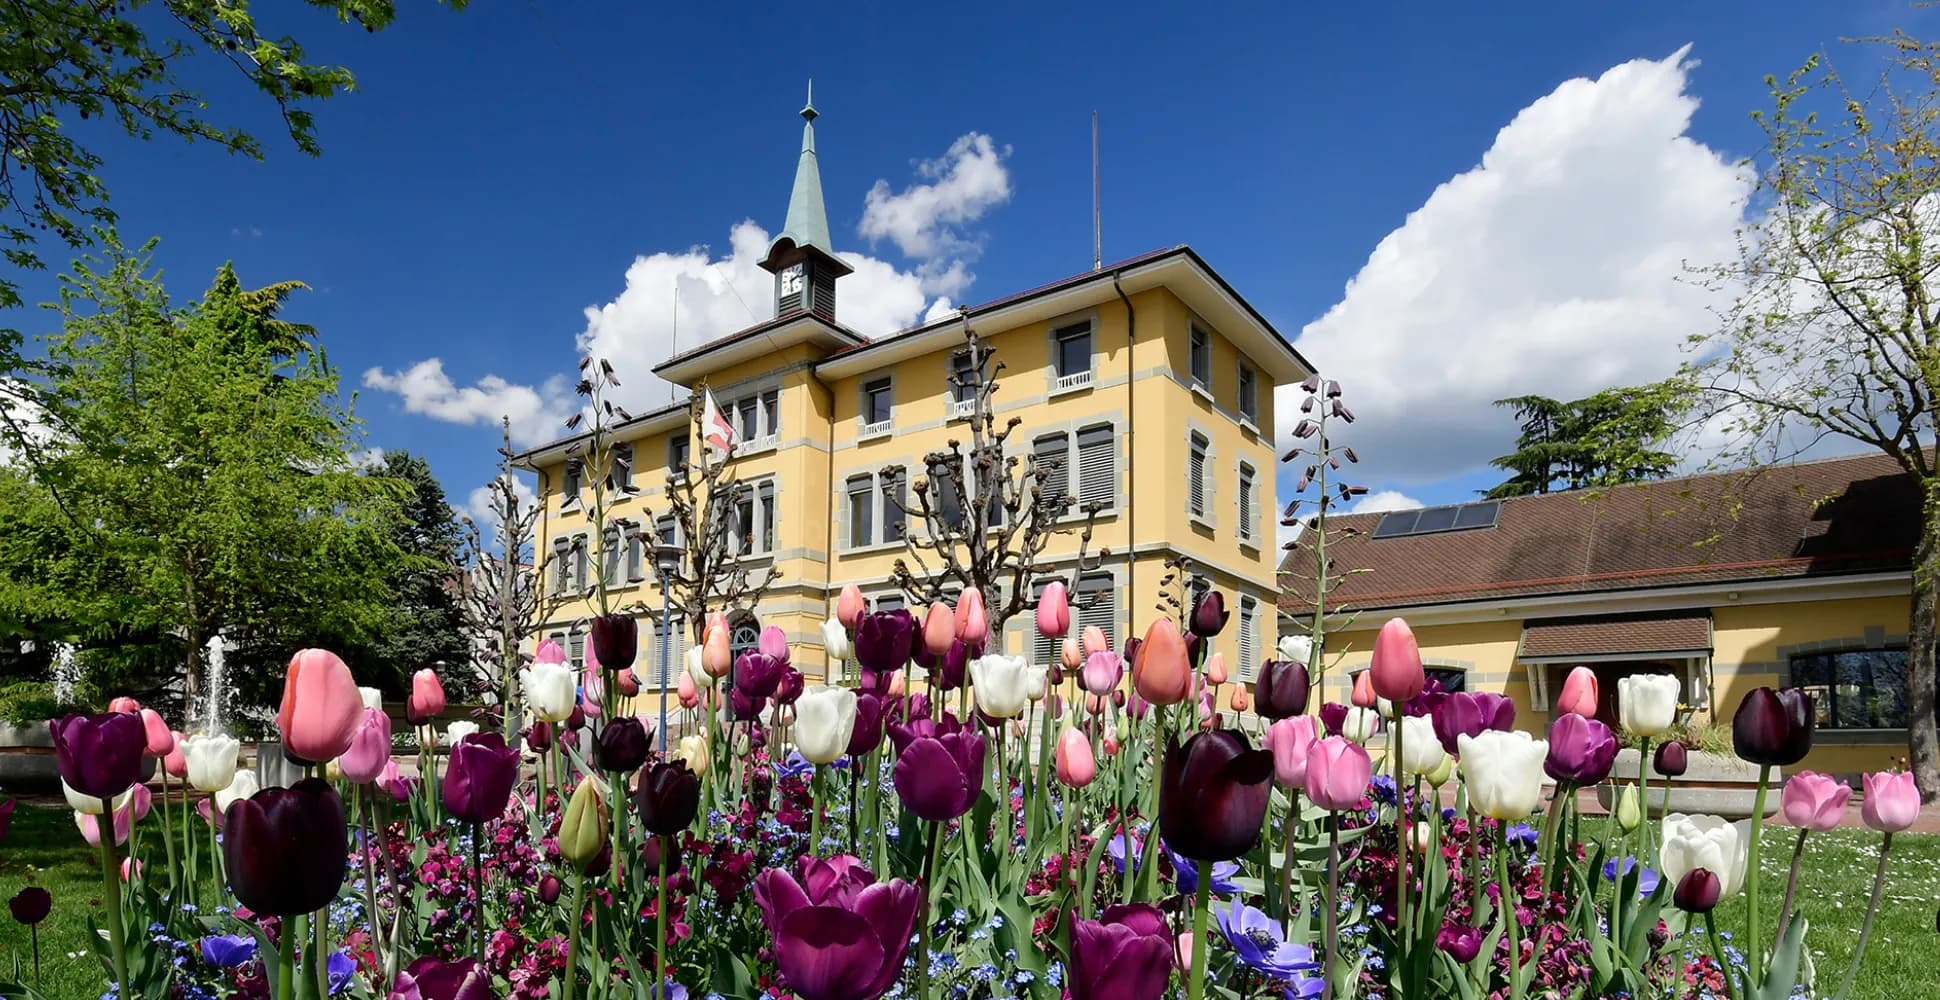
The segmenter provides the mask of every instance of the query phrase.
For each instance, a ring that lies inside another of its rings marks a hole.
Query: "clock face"
[[[803,265],[798,263],[783,270],[780,276],[780,294],[785,297],[799,294],[802,288],[804,272]]]

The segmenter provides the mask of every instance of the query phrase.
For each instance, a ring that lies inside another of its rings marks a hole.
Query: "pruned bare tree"
[[[462,517],[463,535],[450,571],[451,586],[459,596],[459,607],[482,662],[498,666],[497,690],[504,732],[509,738],[518,720],[516,685],[521,646],[526,638],[538,632],[563,600],[563,595],[548,594],[543,586],[547,557],[529,544],[540,505],[526,503],[519,495],[513,473],[508,420],[502,420],[501,462],[497,473],[488,485],[487,524],[481,526],[469,516]]]
[[[992,401],[1004,366],[969,324],[967,313],[963,319],[968,365],[961,369],[953,365],[950,380],[958,398],[970,404],[968,447],[956,439],[923,457],[925,474],[911,483],[916,508],[902,507],[905,515],[914,514],[921,529],[904,532],[906,556],[896,559],[891,579],[913,602],[940,600],[953,590],[976,588],[983,594],[992,633],[1000,633],[1006,620],[1036,606],[1036,581],[1055,574],[1043,556],[1053,537],[1078,534],[1078,552],[1067,587],[1073,587],[1076,574],[1096,568],[1111,552],[1103,547],[1093,557],[1088,552],[1098,512],[1111,505],[1100,500],[1076,505],[1065,463],[1007,454],[1005,444],[1022,419],[1014,416],[999,426]],[[1074,510],[1084,516],[1081,523],[1065,519]]]

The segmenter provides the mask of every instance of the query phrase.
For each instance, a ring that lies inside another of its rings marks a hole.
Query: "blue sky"
[[[674,283],[683,289],[679,342],[686,345],[766,315],[766,279],[748,266],[786,209],[805,81],[814,76],[823,181],[838,249],[871,258],[843,291],[865,332],[882,333],[948,300],[980,302],[1089,267],[1091,111],[1101,115],[1106,259],[1190,242],[1314,361],[1343,380],[1363,420],[1349,432],[1386,502],[1458,500],[1495,479],[1481,464],[1508,445],[1514,426],[1486,400],[1515,393],[1572,394],[1668,374],[1681,337],[1704,324],[1706,301],[1676,280],[1683,264],[1725,257],[1749,182],[1737,162],[1757,148],[1748,110],[1766,103],[1763,81],[1826,45],[1854,72],[1873,56],[1838,40],[1902,27],[1931,36],[1937,14],[1893,4],[1496,4],[1484,15],[1462,5],[1124,5],[1077,13],[1042,4],[905,14],[894,5],[811,5],[739,10],[484,2],[458,14],[414,2],[391,29],[373,36],[303,12],[264,13],[267,28],[300,31],[313,57],[351,66],[361,88],[318,109],[324,157],[312,161],[276,139],[270,110],[211,67],[211,102],[272,139],[262,164],[171,142],[102,141],[125,239],[157,235],[173,291],[186,299],[227,259],[251,285],[295,277],[315,286],[288,313],[315,325],[357,399],[369,446],[424,453],[460,505],[491,474],[498,412],[516,412],[526,441],[543,436],[570,403],[560,382],[586,343],[620,359],[638,403],[667,398],[644,369],[668,351]],[[29,301],[51,294],[52,279],[28,278]]]

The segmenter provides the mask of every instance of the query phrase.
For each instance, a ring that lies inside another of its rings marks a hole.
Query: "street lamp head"
[[[657,573],[663,579],[673,576],[677,573],[681,562],[685,554],[685,550],[679,546],[667,545],[655,545],[653,549],[653,558]]]

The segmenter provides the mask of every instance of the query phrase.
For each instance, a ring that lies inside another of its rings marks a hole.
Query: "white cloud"
[[[511,383],[496,375],[485,375],[471,386],[458,386],[445,371],[443,360],[434,356],[392,373],[375,366],[362,373],[365,387],[395,393],[403,401],[406,411],[457,424],[495,425],[503,418],[510,418],[514,440],[532,442],[554,438],[564,433],[563,422],[574,407],[571,384],[564,375],[556,375],[538,387]]]
[[[1368,493],[1350,507],[1347,512],[1357,514],[1415,509],[1425,506],[1422,502],[1399,491],[1390,489],[1385,489]]]
[[[385,449],[377,447],[355,450],[348,457],[349,466],[356,470],[365,470],[375,468],[383,462],[385,454]]]
[[[1003,161],[1011,154],[1008,146],[998,147],[988,135],[972,132],[959,137],[942,157],[918,162],[915,169],[921,180],[897,192],[886,179],[878,179],[866,194],[864,212],[858,227],[859,234],[872,242],[887,238],[896,244],[905,256],[922,261],[918,270],[928,294],[957,295],[973,280],[967,266],[981,248],[980,240],[961,229],[1012,197],[1010,174]]]
[[[43,420],[44,413],[38,404],[24,395],[19,387],[25,384],[0,377],[0,468],[13,468],[21,458],[14,447],[17,441],[24,440],[30,450],[38,450],[48,445],[53,439],[52,433]]]
[[[1614,67],[1595,79],[1571,79],[1523,109],[1498,134],[1478,166],[1443,183],[1376,247],[1339,302],[1303,330],[1297,346],[1342,383],[1359,421],[1336,432],[1363,457],[1363,476],[1398,484],[1431,482],[1481,467],[1509,449],[1516,429],[1511,415],[1490,405],[1494,399],[1525,393],[1574,398],[1609,386],[1654,380],[1676,370],[1684,337],[1709,325],[1714,294],[1680,279],[1685,263],[1705,264],[1735,256],[1734,233],[1753,180],[1741,165],[1685,135],[1698,100],[1686,92],[1693,64],[1683,49],[1663,60],[1637,60]],[[1297,394],[1282,391],[1282,434],[1297,420]]]
[[[489,483],[470,490],[463,508],[463,513],[471,519],[485,536],[487,544],[495,549],[500,546],[493,506],[494,493]],[[532,487],[523,476],[514,475],[509,477],[522,509],[528,510],[537,505],[536,495]]]

